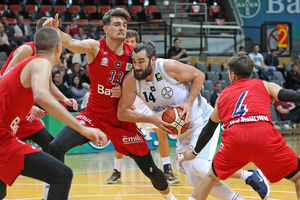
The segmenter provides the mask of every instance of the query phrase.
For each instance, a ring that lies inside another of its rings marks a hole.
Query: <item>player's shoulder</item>
[[[15,52],[19,52],[25,54],[25,53],[29,54],[30,53],[32,54],[33,53],[34,43],[33,46],[28,43],[24,43],[26,44],[20,45],[20,46],[16,48]]]
[[[34,65],[40,68],[45,67],[51,66],[51,64],[49,60],[45,58],[41,57],[33,56],[32,56],[27,59],[32,59],[27,63],[33,65]]]

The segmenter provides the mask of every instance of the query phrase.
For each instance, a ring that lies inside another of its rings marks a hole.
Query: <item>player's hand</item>
[[[31,111],[30,109],[30,114],[32,114],[35,118],[36,119],[40,119],[44,117],[45,111],[36,106],[32,106]]]
[[[186,152],[182,153],[179,154],[184,156],[179,157],[181,158],[177,160],[180,162],[178,163],[182,163],[184,161],[192,160],[197,157],[196,156],[196,155],[193,154],[193,147],[190,147],[190,150]]]
[[[180,118],[181,118],[185,115],[186,115],[185,118],[185,122],[187,123],[191,121],[192,107],[193,106],[186,102],[182,102],[184,103],[174,106],[175,107],[180,107],[184,110],[180,113]]]
[[[97,145],[102,144],[104,147],[107,143],[107,138],[106,134],[99,129],[95,128],[85,127],[83,127],[83,131],[81,133],[82,135],[91,140],[91,141],[96,143]]]
[[[122,93],[122,89],[119,83],[111,82],[113,86],[111,90],[112,95],[110,96],[113,98],[120,98]]]
[[[56,13],[55,18],[54,20],[52,17],[47,19],[43,24],[43,27],[52,27],[56,29],[58,29],[59,25],[59,21],[58,19],[59,15],[60,14]]]
[[[169,126],[170,126],[170,124],[162,120],[162,115],[165,110],[162,111],[157,113],[154,113],[153,117],[152,115],[153,123],[156,127],[160,129],[160,131],[166,134],[168,134],[172,132],[166,127]]]
[[[75,109],[75,112],[78,108],[78,104],[76,100],[72,98],[70,99],[67,98],[64,102],[65,104],[72,107],[74,111]]]

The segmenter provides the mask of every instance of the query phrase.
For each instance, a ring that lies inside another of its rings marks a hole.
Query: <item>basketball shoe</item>
[[[255,169],[251,170],[247,170],[254,173],[246,179],[246,184],[250,185],[259,195],[261,198],[262,199],[266,199],[269,195],[270,191],[270,187],[267,180],[263,174],[259,169]]]
[[[164,164],[164,174],[166,179],[169,184],[176,184],[180,183],[180,179],[178,178],[174,175],[170,164],[166,164],[165,166]]]
[[[110,178],[107,179],[107,184],[116,184],[121,182],[121,172],[117,171],[119,170],[114,169],[112,174]]]

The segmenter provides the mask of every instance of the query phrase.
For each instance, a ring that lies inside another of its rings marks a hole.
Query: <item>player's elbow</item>
[[[47,98],[47,93],[43,91],[37,91],[33,93],[33,98],[35,102],[41,106],[42,106],[44,105]]]
[[[118,109],[117,114],[117,116],[118,120],[122,121],[126,121],[125,120],[124,110],[122,109]]]

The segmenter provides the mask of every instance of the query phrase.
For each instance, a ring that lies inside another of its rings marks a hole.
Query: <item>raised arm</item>
[[[122,95],[119,101],[117,114],[120,121],[134,122],[137,123],[150,123],[154,124],[159,128],[166,132],[170,132],[169,131],[164,125],[168,125],[168,124],[162,121],[160,116],[155,114],[150,116],[135,111],[131,109],[134,103],[137,94],[136,91],[135,80],[133,74],[133,70],[126,75],[122,87]]]
[[[186,114],[186,121],[189,121],[191,114],[191,109],[194,102],[196,98],[199,94],[202,88],[205,78],[205,77],[204,73],[192,66],[173,60],[169,59],[171,60],[167,60],[164,64],[165,71],[173,78],[181,82],[190,82],[191,84],[189,94],[187,98],[183,104],[181,106],[183,109],[182,115]]]
[[[82,54],[87,54],[89,64],[90,63],[91,63],[96,56],[98,52],[100,47],[100,43],[97,41],[92,39],[80,40],[73,39],[71,36],[63,32],[58,28],[59,22],[58,18],[59,14],[58,13],[55,15],[55,19],[51,18],[50,18],[44,22],[43,26],[50,26],[56,28],[59,32],[63,47],[64,47],[75,53]]]
[[[27,64],[26,68],[22,71],[21,76],[21,80],[24,87],[32,89],[33,93],[34,100],[54,117],[66,124],[77,131],[84,136],[100,144],[100,137],[104,143],[108,142],[107,141],[106,135],[101,131],[97,129],[93,129],[83,126],[53,97],[50,92],[50,85],[49,83],[51,75],[51,64],[45,59],[36,59]]]

